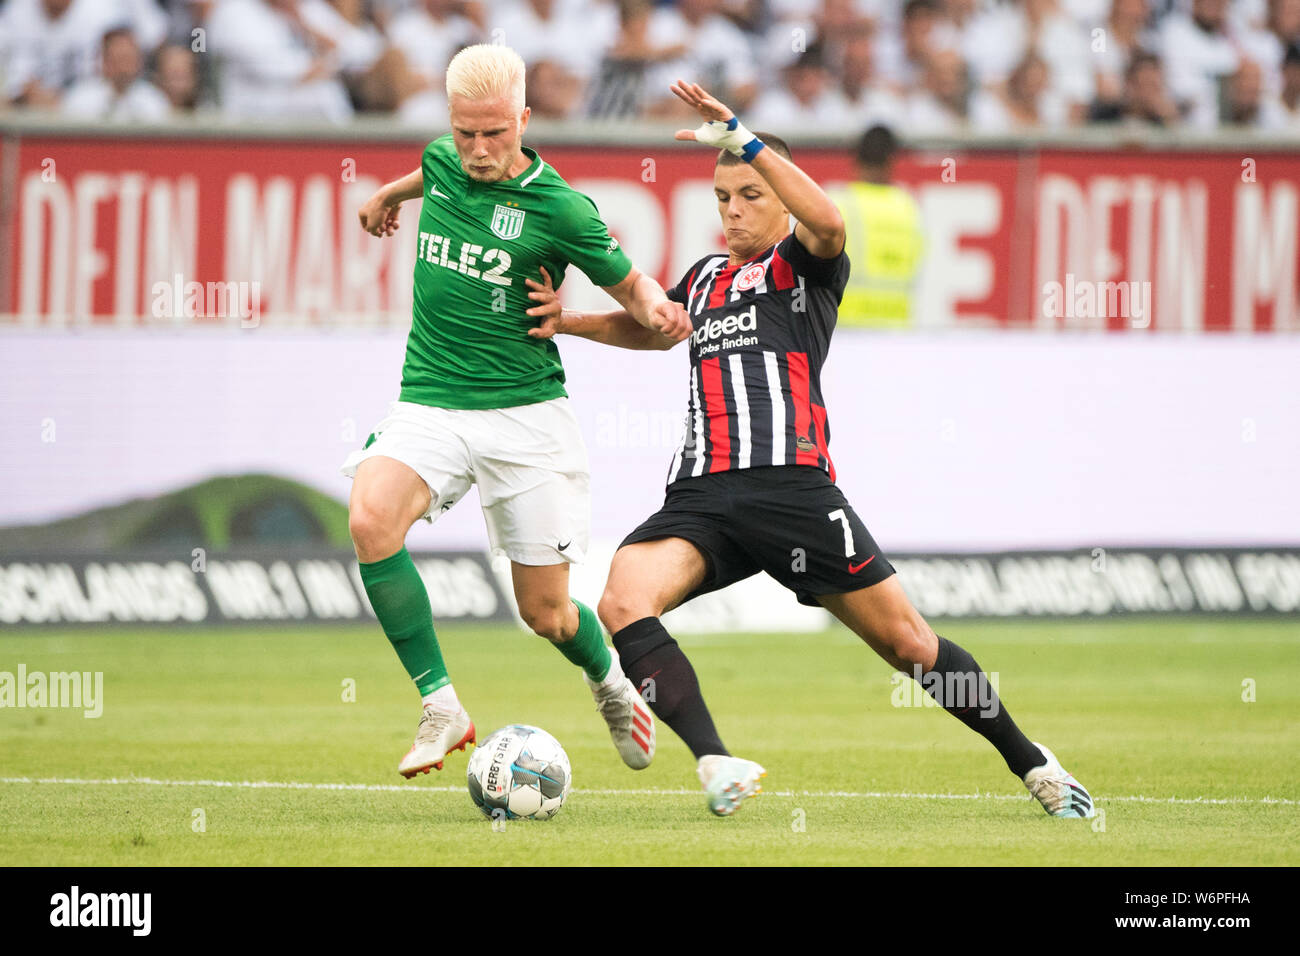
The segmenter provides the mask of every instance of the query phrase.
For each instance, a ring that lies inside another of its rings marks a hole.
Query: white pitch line
[[[448,786],[395,785],[272,781],[173,780],[138,777],[97,779],[62,778],[0,777],[0,783],[56,785],[131,785],[216,788],[429,793],[463,792],[464,787]],[[1028,795],[984,793],[932,793],[916,792],[763,790],[766,795],[782,797],[929,800],[1026,800]],[[1095,798],[1097,802],[1128,802],[1191,805],[1220,805],[1249,804],[1294,806],[1300,803],[1296,799],[1265,797],[1260,798],[1158,797],[1142,795],[1118,795]],[[624,789],[574,788],[573,793],[620,796],[700,796],[700,791],[691,789]]]

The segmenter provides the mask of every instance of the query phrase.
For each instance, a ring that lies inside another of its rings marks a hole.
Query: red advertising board
[[[118,139],[41,136],[8,141],[3,186],[7,262],[0,263],[0,322],[41,327],[68,325],[175,326],[219,324],[247,318],[254,296],[259,325],[316,327],[402,323],[409,311],[414,229],[382,242],[363,234],[356,221],[357,207],[379,184],[409,172],[419,162],[420,143],[299,142],[210,138]],[[1021,151],[910,153],[899,163],[897,178],[918,196],[926,231],[926,261],[917,289],[916,325],[1199,331],[1300,331],[1296,277],[1300,271],[1300,155],[1156,151],[1115,152],[1027,148]],[[711,189],[711,154],[700,149],[549,146],[541,154],[572,184],[591,195],[636,264],[670,285],[694,259],[723,245]],[[827,186],[851,179],[851,162],[843,152],[807,149],[797,159]],[[215,309],[210,288],[196,308],[190,290],[212,283],[227,303]]]

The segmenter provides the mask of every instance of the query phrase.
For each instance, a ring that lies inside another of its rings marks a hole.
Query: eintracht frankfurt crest
[[[504,240],[512,240],[520,236],[525,216],[525,211],[498,204],[495,208],[490,227],[492,232]]]
[[[763,281],[766,269],[762,263],[755,263],[744,270],[739,276],[736,281],[736,288],[740,291],[745,291],[753,288]]]

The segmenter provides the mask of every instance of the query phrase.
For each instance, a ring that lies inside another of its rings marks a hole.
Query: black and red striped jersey
[[[732,266],[726,254],[703,257],[667,295],[684,306],[692,321],[690,394],[684,437],[671,465],[667,483],[717,472],[771,465],[811,465],[826,471],[834,482],[835,472],[829,454],[830,431],[819,380],[850,269],[848,257],[843,252],[832,260],[815,257],[791,234],[747,262]]]

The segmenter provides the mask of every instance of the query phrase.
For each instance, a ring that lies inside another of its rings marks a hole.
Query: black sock
[[[707,754],[729,754],[720,739],[701,693],[695,673],[689,661],[657,617],[647,617],[634,622],[611,636],[618,653],[622,669],[641,693],[655,715],[672,729],[687,745],[697,759]]]
[[[922,687],[950,714],[989,740],[1002,756],[1013,773],[1020,778],[1029,770],[1046,762],[1041,752],[1020,730],[1003,705],[988,679],[972,656],[960,646],[940,636],[938,654],[934,669],[919,677]]]

